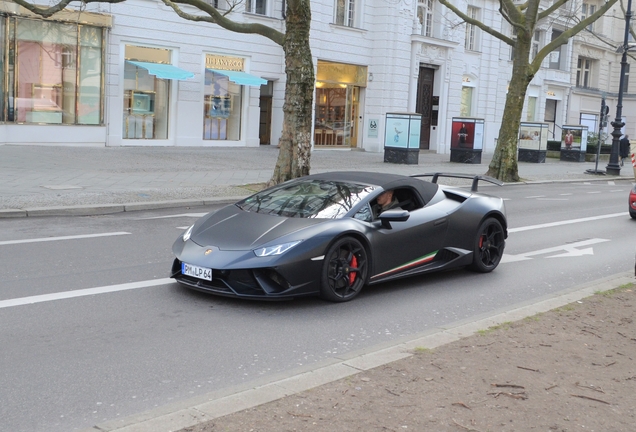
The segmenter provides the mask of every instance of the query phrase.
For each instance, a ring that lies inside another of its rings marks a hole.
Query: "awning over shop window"
[[[249,74],[244,72],[236,71],[223,70],[211,69],[206,69],[212,72],[223,75],[228,77],[230,81],[240,85],[259,86],[267,84],[267,80],[254,75]]]
[[[176,80],[185,80],[194,77],[194,73],[179,68],[171,65],[166,64],[145,62],[127,60],[127,62],[136,66],[147,70],[150,74],[154,75],[158,78]]]

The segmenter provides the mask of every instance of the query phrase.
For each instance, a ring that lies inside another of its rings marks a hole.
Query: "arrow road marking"
[[[505,254],[502,258],[501,263],[505,263],[521,261],[532,259],[531,257],[539,255],[551,254],[557,252],[566,251],[563,253],[546,257],[546,258],[565,257],[571,257],[587,255],[593,255],[593,248],[580,249],[576,249],[580,247],[610,241],[607,239],[600,239],[596,238],[558,246],[529,252],[515,255]]]

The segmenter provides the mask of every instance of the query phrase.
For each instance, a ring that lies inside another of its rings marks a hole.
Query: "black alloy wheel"
[[[473,256],[473,262],[470,268],[475,271],[483,273],[491,272],[497,267],[503,255],[505,244],[505,237],[503,228],[500,222],[494,218],[487,218],[480,226],[477,232]]]
[[[351,300],[358,295],[362,288],[366,284],[368,268],[368,261],[366,249],[358,240],[352,237],[344,237],[335,242],[329,249],[325,256],[322,273],[321,284],[321,297],[327,300],[337,302],[343,302]]]

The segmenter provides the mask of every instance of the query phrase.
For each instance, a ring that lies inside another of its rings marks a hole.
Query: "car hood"
[[[289,234],[317,224],[324,223],[326,219],[290,218],[244,211],[233,205],[224,208],[204,218],[196,224],[190,239],[201,246],[215,246],[222,250],[246,250],[256,248]]]

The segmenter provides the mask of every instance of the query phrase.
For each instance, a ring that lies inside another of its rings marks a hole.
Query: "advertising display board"
[[[483,147],[484,129],[484,119],[461,117],[453,117],[452,121],[451,142],[451,162],[470,163],[481,164],[481,155]]]
[[[560,160],[576,162],[585,162],[585,155],[587,147],[587,143],[588,127],[581,125],[562,125]]]
[[[418,164],[419,153],[421,122],[421,115],[416,113],[387,113],[385,125],[384,158],[384,162],[410,164]]]
[[[518,161],[525,162],[544,163],[546,158],[549,127],[548,123],[521,122],[519,131],[518,144]]]

